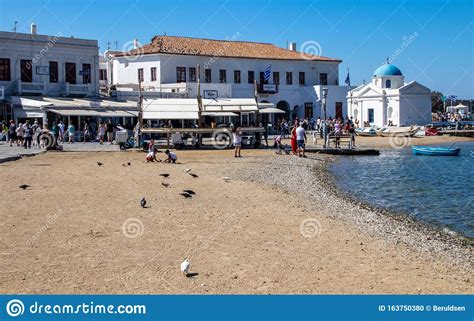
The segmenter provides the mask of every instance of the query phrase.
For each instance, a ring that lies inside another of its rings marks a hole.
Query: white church
[[[368,122],[372,126],[381,127],[390,125],[397,126],[424,125],[431,122],[431,90],[415,81],[405,83],[403,75],[399,68],[387,62],[375,70],[371,82],[360,86],[348,92],[347,101],[349,107],[348,114],[353,116],[354,121],[358,120],[361,128]]]

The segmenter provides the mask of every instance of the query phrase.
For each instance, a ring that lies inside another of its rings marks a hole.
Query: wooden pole
[[[143,99],[142,86],[142,82],[143,81],[139,80],[139,97],[137,106],[138,108],[138,120],[139,124],[138,129],[138,146],[140,149],[141,137],[141,131],[143,127]]]
[[[198,112],[198,128],[203,128],[202,115],[202,111],[203,107],[202,106],[201,87],[200,76],[201,78],[200,68],[200,64],[197,64],[197,92]],[[201,134],[197,134],[198,138],[198,145],[202,147],[202,136]]]

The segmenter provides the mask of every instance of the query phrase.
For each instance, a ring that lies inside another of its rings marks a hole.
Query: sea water
[[[452,231],[474,239],[474,141],[451,144],[436,145],[442,147],[461,148],[461,156],[416,156],[412,154],[411,147],[400,149],[393,149],[381,150],[380,156],[362,156],[340,157],[330,169],[335,174],[337,187],[353,196],[374,206],[390,210],[395,213],[402,213],[407,214],[423,222],[435,225],[447,231]]]

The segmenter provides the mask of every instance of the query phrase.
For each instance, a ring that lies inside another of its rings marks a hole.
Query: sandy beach
[[[0,293],[210,293],[274,294],[287,293],[357,293],[364,294],[387,293],[472,293],[472,245],[422,226],[386,215],[345,198],[332,190],[326,167],[334,160],[333,156],[312,154],[306,159],[277,154],[270,150],[243,150],[243,158],[234,158],[231,150],[200,150],[178,151],[179,164],[144,163],[145,154],[138,152],[101,153],[51,152],[0,165],[0,177],[2,185],[0,236]],[[376,147],[391,147],[387,138],[359,139],[359,146]],[[447,143],[466,139],[447,137],[415,138],[416,144]],[[192,277],[183,277],[178,266],[186,258],[190,258]],[[178,193],[191,188],[197,195],[187,200]],[[149,208],[141,208],[139,203],[142,196],[147,199]],[[200,177],[194,178],[185,172],[189,168]],[[17,187],[26,183],[32,187],[23,191]],[[170,173],[169,179],[161,177],[159,173]],[[161,182],[170,183],[169,187],[162,186]]]

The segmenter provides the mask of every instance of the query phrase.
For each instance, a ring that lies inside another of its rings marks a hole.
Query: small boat
[[[416,127],[387,127],[377,131],[377,135],[383,137],[390,137],[394,136],[403,137],[411,137],[415,135],[418,131],[420,127],[414,126]]]
[[[438,131],[437,129],[432,127],[433,128],[429,128],[425,130],[425,136],[434,136],[438,135]]]
[[[355,130],[356,135],[361,136],[372,136],[372,137],[377,135],[377,133],[375,129],[373,128],[359,128]]]
[[[417,146],[412,146],[412,151],[414,155],[418,155],[437,156],[458,156],[460,153],[461,149],[459,148],[447,148],[439,147]]]

